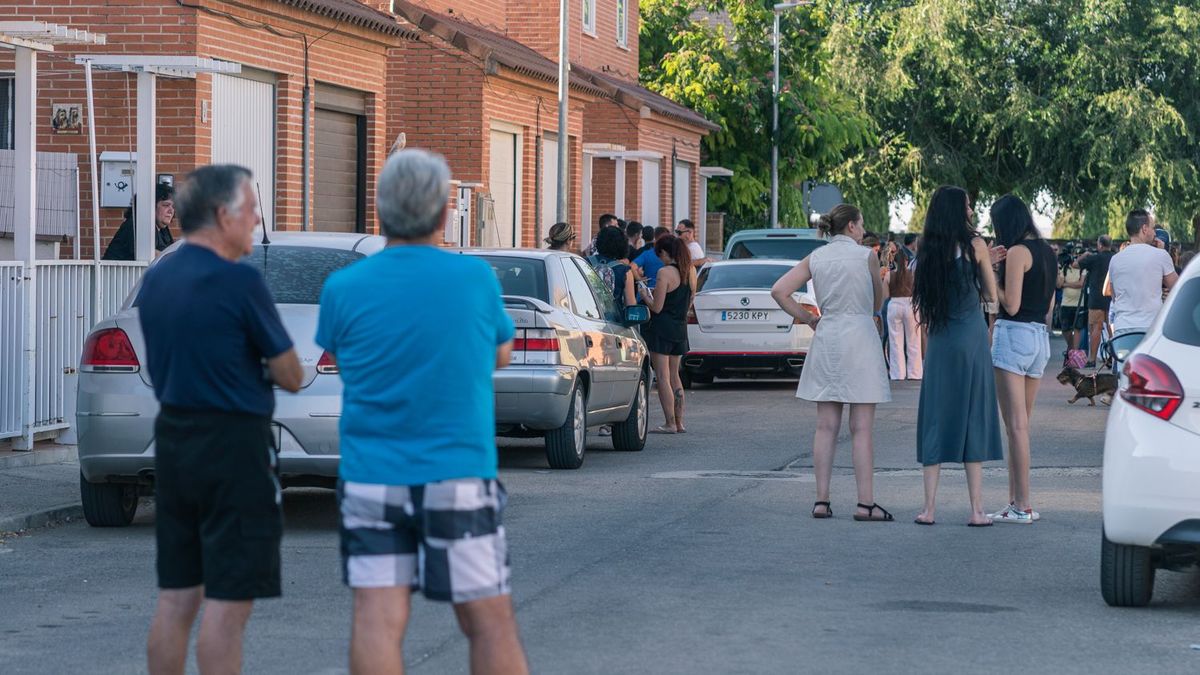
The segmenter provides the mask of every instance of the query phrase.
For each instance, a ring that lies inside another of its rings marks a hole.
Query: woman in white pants
[[[896,260],[893,268],[888,271],[885,281],[890,299],[887,310],[888,334],[889,374],[891,380],[921,380],[923,363],[920,334],[912,302],[913,282],[914,276],[906,256],[899,256]]]

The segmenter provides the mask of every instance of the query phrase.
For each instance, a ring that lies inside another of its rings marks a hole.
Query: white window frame
[[[616,0],[616,41],[619,47],[628,49],[628,26],[629,0]]]
[[[596,37],[596,24],[597,0],[581,0],[581,16],[582,32],[593,37]]]

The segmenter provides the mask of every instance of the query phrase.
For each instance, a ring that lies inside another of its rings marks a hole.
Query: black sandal
[[[830,501],[816,501],[813,506],[812,517],[816,519],[827,519],[833,516]],[[824,513],[819,514],[815,511],[819,506],[824,506],[826,510]]]
[[[857,507],[868,511],[868,516],[863,516],[856,513],[853,517],[855,521],[864,522],[891,522],[895,520],[892,514],[882,507],[876,504],[866,505],[868,504],[858,503]],[[882,517],[878,518],[874,517],[875,510],[882,513]]]

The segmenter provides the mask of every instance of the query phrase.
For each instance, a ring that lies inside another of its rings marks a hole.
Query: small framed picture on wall
[[[77,103],[52,103],[51,129],[54,134],[80,135],[82,130],[82,105]]]

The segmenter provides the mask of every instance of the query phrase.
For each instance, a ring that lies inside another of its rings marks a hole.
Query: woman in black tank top
[[[1001,267],[1000,313],[993,332],[992,354],[999,402],[1009,441],[1008,457],[1010,502],[1004,509],[990,515],[994,522],[1028,524],[1040,518],[1030,503],[1030,460],[1029,418],[1041,378],[1050,359],[1049,322],[1057,278],[1057,259],[1051,247],[1041,238],[1027,206],[1017,197],[1006,194],[991,207],[991,220],[998,244],[1006,249],[1006,258]]]
[[[655,251],[665,266],[659,270],[653,291],[642,285],[641,294],[653,314],[651,320],[643,326],[642,334],[648,349],[656,376],[658,392],[666,423],[654,429],[651,433],[685,433],[684,412],[685,395],[679,372],[681,358],[687,353],[687,314],[696,288],[696,276],[686,244],[681,239],[669,235],[655,242]]]

